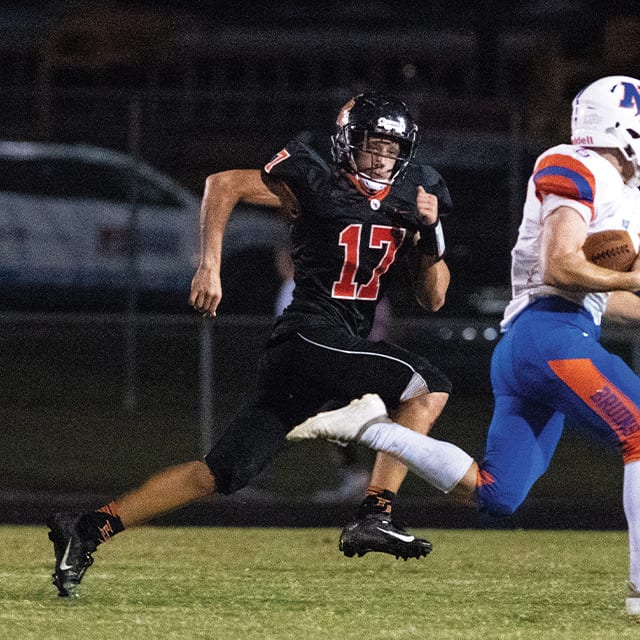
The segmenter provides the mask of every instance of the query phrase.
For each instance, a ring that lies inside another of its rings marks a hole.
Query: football
[[[593,234],[587,237],[583,246],[583,251],[588,261],[602,267],[621,272],[625,272],[629,270],[637,257],[640,244],[640,236],[632,234],[625,230],[604,230]]]

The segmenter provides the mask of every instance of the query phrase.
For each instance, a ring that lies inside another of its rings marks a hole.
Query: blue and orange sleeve
[[[595,188],[595,179],[592,172],[582,163],[574,158],[563,154],[551,154],[541,159],[535,168],[533,178],[537,197],[541,200],[543,194],[552,194],[577,201],[589,208],[593,218],[594,210]]]

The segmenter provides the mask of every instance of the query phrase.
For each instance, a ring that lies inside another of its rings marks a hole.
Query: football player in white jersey
[[[618,319],[639,319],[640,262],[637,258],[629,272],[618,272],[588,262],[582,249],[586,236],[605,229],[627,230],[638,237],[640,217],[640,80],[624,76],[600,78],[581,91],[573,100],[572,143],[552,147],[537,159],[529,184],[518,238],[512,253],[512,296],[501,325],[504,333],[492,356],[491,376],[495,405],[483,461],[477,463],[459,448],[390,423],[379,398],[367,395],[353,406],[311,418],[288,434],[291,440],[319,437],[359,442],[373,449],[394,455],[431,484],[493,516],[509,516],[520,506],[534,484],[548,468],[567,418],[609,441],[619,450],[624,466],[623,501],[629,530],[630,552],[629,589],[626,604],[628,613],[640,616],[640,378],[619,358],[605,350],[599,342],[601,318],[609,299]],[[369,422],[353,421],[353,413],[363,414],[367,408]]]

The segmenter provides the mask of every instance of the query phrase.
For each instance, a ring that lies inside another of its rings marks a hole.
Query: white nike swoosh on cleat
[[[378,527],[375,527],[380,531],[385,534],[396,538],[404,542],[411,542],[415,540],[415,537],[412,535],[404,535]]]
[[[71,539],[70,537],[59,566],[60,570],[65,571],[72,569],[72,566],[67,563],[68,556],[70,551],[71,543]]]

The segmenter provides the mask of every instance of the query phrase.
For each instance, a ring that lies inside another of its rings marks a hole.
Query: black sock
[[[82,515],[76,524],[76,528],[80,537],[84,540],[93,542],[96,546],[107,541],[114,535],[124,530],[124,527],[115,507],[115,503],[111,502],[94,512]]]
[[[371,487],[367,490],[367,494],[359,508],[358,515],[361,517],[372,514],[383,513],[390,514],[392,509],[392,502],[396,495],[394,492],[376,487]]]

